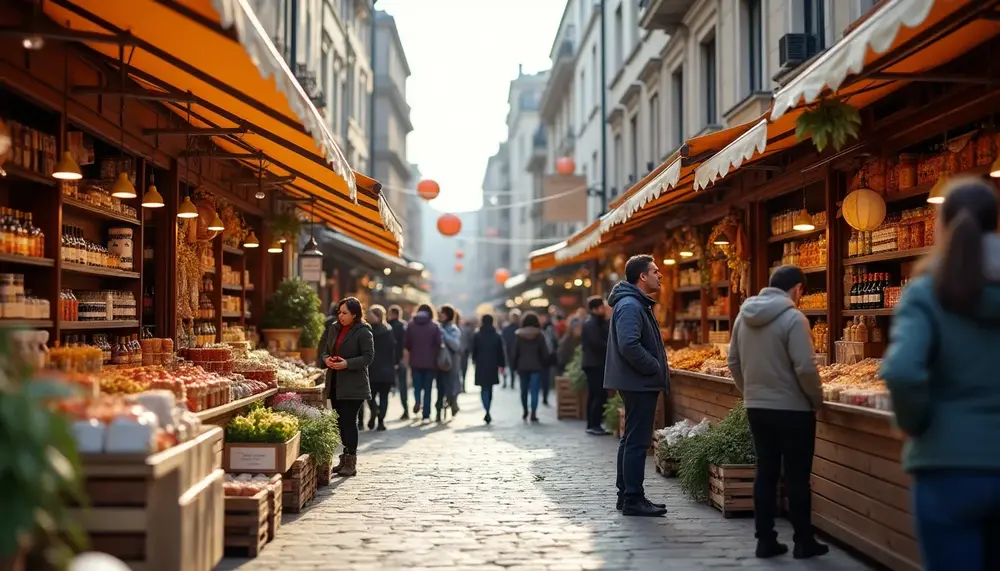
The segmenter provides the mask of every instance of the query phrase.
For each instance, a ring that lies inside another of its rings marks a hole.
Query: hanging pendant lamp
[[[806,209],[803,208],[796,217],[793,224],[793,230],[797,231],[806,232],[816,230],[811,216]]]
[[[111,192],[111,196],[121,199],[133,199],[137,197],[137,194],[134,186],[129,179],[128,175],[125,171],[120,172],[116,181],[112,187]]]
[[[199,218],[199,213],[196,206],[191,202],[190,194],[184,198],[182,204],[178,207],[177,217],[183,219]],[[188,129],[185,135],[185,151],[190,151],[190,136],[191,104],[189,100],[187,104],[187,123]],[[189,159],[187,153],[184,154],[184,163],[186,174],[189,178],[190,172]]]
[[[190,219],[199,217],[199,213],[196,207],[187,195],[178,210],[177,217],[180,218]]]
[[[932,188],[926,201],[931,204],[941,204],[945,202],[945,191],[947,184],[947,179],[946,174],[942,173]],[[990,176],[993,176],[992,171]]]
[[[260,243],[252,230],[245,239],[243,243],[243,248],[258,248]]]
[[[273,241],[271,245],[270,245],[268,249],[268,253],[276,254],[282,252],[282,244],[278,241]]]
[[[138,196],[126,170],[119,171],[118,177],[111,190],[112,196],[121,199],[133,199]],[[125,160],[124,145],[124,126],[126,98],[124,94],[120,97],[119,121],[120,125],[120,141],[121,161],[120,168],[128,164]],[[119,51],[121,74],[121,85],[126,85],[126,67],[124,59],[124,46],[119,46]]]
[[[213,218],[209,225],[208,225],[207,229],[211,231],[218,231],[220,232],[225,230],[225,226],[216,210],[213,214]]]
[[[323,254],[315,237],[314,232],[314,228],[315,220],[314,215],[315,201],[311,202],[310,217],[310,238],[301,252],[303,256],[322,257]]]

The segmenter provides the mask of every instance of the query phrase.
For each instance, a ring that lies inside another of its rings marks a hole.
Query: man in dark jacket
[[[583,323],[581,343],[582,353],[582,368],[587,380],[588,389],[586,415],[587,424],[586,433],[596,435],[606,435],[610,433],[602,427],[603,411],[607,398],[607,392],[604,386],[605,363],[609,333],[608,322],[606,318],[607,305],[601,296],[592,296],[588,300],[589,315]]]
[[[625,430],[619,446],[617,461],[618,506],[624,515],[657,517],[666,514],[665,504],[653,504],[645,496],[643,485],[646,453],[651,443],[658,393],[668,391],[669,379],[664,346],[652,308],[655,302],[651,296],[660,289],[661,273],[650,255],[637,255],[628,260],[625,268],[626,280],[614,286],[608,300],[612,310],[605,370],[605,388],[617,390],[624,401],[625,415]]]
[[[408,324],[405,332],[403,345],[413,379],[415,402],[413,410],[414,414],[423,410],[423,422],[430,421],[431,390],[438,371],[438,355],[442,345],[442,332],[435,320],[434,308],[427,304],[422,304]]]
[[[408,399],[407,367],[403,361],[404,341],[406,327],[407,323],[402,318],[402,308],[398,305],[391,305],[388,310],[389,316],[388,324],[392,330],[395,346],[395,353],[394,357],[395,361],[397,381],[397,388],[399,392],[402,405],[404,411],[401,420],[409,420]]]
[[[511,360],[512,353],[516,339],[516,332],[520,325],[521,311],[514,309],[508,313],[508,322],[503,328],[501,332],[502,341],[506,350],[508,366]],[[507,377],[504,377],[502,387],[506,389],[508,377],[510,382],[510,387],[514,388],[515,371],[511,365],[507,367]]]

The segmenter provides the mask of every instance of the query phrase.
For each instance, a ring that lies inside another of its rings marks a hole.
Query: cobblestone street
[[[362,432],[358,478],[340,479],[323,489],[305,513],[286,518],[277,538],[254,560],[225,559],[220,569],[245,571],[410,569],[541,570],[607,569],[676,570],[727,569],[778,569],[859,570],[866,566],[836,548],[829,556],[808,562],[794,561],[790,555],[767,561],[754,559],[752,519],[724,519],[718,511],[687,501],[673,482],[655,474],[651,460],[647,465],[647,493],[652,500],[668,503],[669,514],[662,519],[624,518],[614,509],[614,457],[617,439],[585,435],[582,421],[556,422],[554,407],[542,410],[540,426],[523,425],[516,391],[497,389],[493,426],[484,426],[477,387],[470,387],[471,392],[461,396],[462,412],[443,425],[400,422],[401,407],[395,397],[388,432]],[[791,544],[791,528],[781,519],[780,539]]]

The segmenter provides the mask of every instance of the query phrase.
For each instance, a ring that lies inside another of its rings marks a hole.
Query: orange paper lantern
[[[510,278],[510,272],[505,268],[500,268],[495,271],[494,277],[496,282],[500,285],[502,285]]]
[[[456,235],[460,232],[462,224],[460,218],[452,214],[442,214],[437,221],[437,228],[442,235],[447,236],[452,236]]]
[[[459,263],[456,263],[454,267],[456,273],[460,273],[462,272],[464,268],[463,264]]]
[[[575,161],[570,157],[561,157],[557,159],[555,164],[556,172],[561,175],[572,175],[575,171]]]
[[[464,252],[461,250],[457,250],[455,253],[456,259],[458,259],[460,260],[464,258]]]
[[[428,201],[436,198],[440,192],[440,188],[437,182],[428,179],[420,181],[417,186],[417,192],[420,197]]]

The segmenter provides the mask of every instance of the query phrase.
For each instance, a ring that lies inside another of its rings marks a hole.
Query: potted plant
[[[272,235],[277,239],[282,239],[290,241],[295,241],[302,229],[302,222],[294,213],[289,211],[276,214],[269,219],[267,225]]]
[[[676,448],[676,456],[679,463],[678,477],[681,488],[688,496],[697,501],[707,501],[726,515],[735,512],[752,510],[752,485],[754,473],[755,455],[745,407],[741,400],[736,405],[727,416],[715,424],[703,435],[683,439]],[[730,486],[726,484],[741,484],[738,486]]]
[[[299,278],[283,281],[266,301],[262,332],[269,349],[273,352],[300,352],[303,360],[308,363],[315,362],[318,343],[323,332],[324,318],[320,310],[321,301],[313,286]]]

